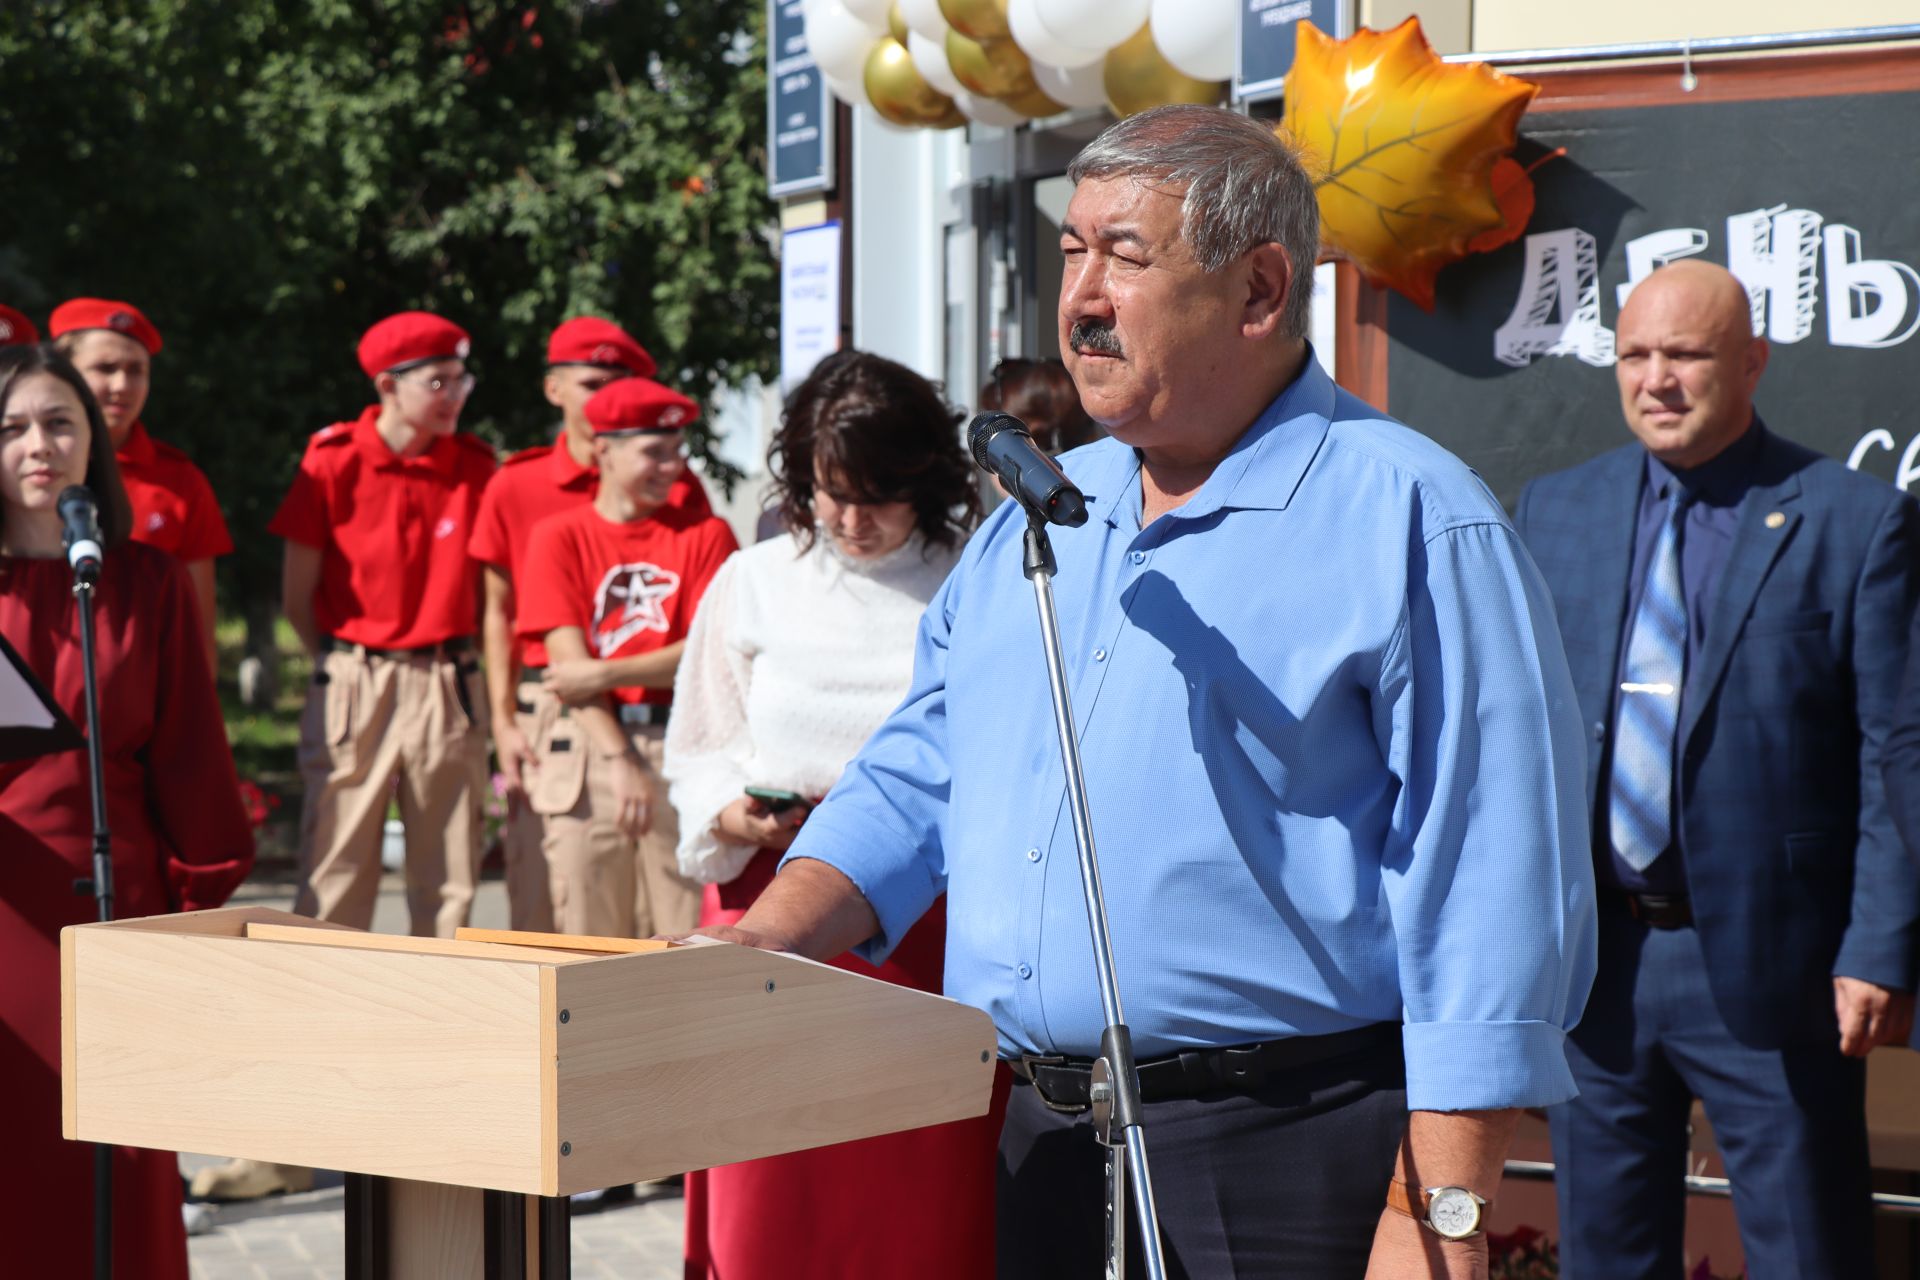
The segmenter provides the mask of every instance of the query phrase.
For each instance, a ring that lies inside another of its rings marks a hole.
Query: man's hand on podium
[[[878,917],[858,887],[841,871],[816,859],[801,857],[788,862],[735,926],[712,926],[670,940],[699,936],[774,951],[785,951],[815,960],[828,960],[881,933]]]

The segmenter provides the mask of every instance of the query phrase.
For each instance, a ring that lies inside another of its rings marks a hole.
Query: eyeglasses
[[[475,385],[475,376],[469,372],[454,378],[439,376],[431,376],[423,378],[401,378],[400,381],[409,381],[414,385],[422,388],[432,395],[464,399],[470,394]]]

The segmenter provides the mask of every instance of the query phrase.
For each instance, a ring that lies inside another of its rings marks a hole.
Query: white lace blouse
[[[757,850],[716,834],[714,819],[750,785],[823,797],[870,734],[901,701],[910,683],[915,635],[921,614],[958,557],[958,550],[929,547],[916,532],[900,549],[868,562],[841,555],[823,533],[805,553],[788,534],[745,548],[726,561],[702,598],[676,677],[674,706],[665,740],[665,774],[680,824],[678,859],[682,873],[702,883],[726,883],[740,874]]]

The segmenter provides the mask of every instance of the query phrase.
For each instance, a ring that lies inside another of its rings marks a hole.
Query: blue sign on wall
[[[1307,21],[1329,36],[1345,35],[1341,21],[1343,0],[1241,0],[1240,23],[1240,55],[1234,95],[1238,101],[1257,101],[1279,96],[1294,57],[1297,23]]]
[[[833,101],[807,47],[802,0],[769,0],[768,31],[768,108],[770,193],[775,196],[830,189],[833,185]]]

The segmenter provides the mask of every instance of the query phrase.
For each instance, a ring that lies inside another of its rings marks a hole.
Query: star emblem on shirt
[[[628,640],[645,631],[667,632],[670,624],[663,604],[678,590],[680,575],[647,562],[616,565],[603,577],[595,596],[595,610],[591,637],[596,655],[602,658],[613,656]]]

